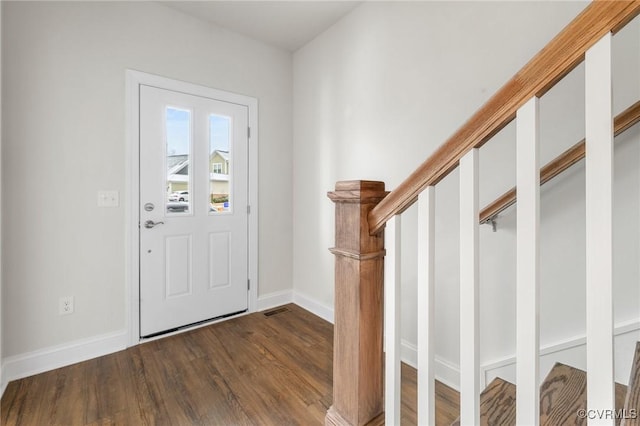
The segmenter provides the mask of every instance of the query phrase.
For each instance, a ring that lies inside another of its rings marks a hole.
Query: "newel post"
[[[336,183],[335,191],[327,194],[335,204],[335,247],[330,250],[335,256],[335,311],[333,377],[333,404],[328,411],[325,420],[327,426],[354,426],[384,424],[383,343],[383,291],[384,233],[380,232],[374,236],[370,236],[367,216],[370,210],[386,196],[384,183],[372,181],[345,181]]]

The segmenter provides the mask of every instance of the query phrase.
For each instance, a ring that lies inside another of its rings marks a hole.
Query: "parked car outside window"
[[[189,201],[189,195],[188,191],[178,191],[180,192],[175,192],[169,195],[168,201],[172,202],[177,201]]]

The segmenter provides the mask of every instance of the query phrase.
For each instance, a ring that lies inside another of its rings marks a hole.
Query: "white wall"
[[[154,2],[4,2],[4,126],[2,182],[4,203],[3,228],[4,256],[3,260],[4,306],[4,357],[17,357],[125,329],[125,211],[125,160],[128,150],[125,144],[125,69],[130,68],[258,98],[260,126],[259,171],[260,220],[259,251],[259,295],[291,289],[292,229],[292,203],[291,54],[195,19]],[[97,190],[114,189],[121,192],[121,207],[113,209],[97,208]],[[58,316],[58,297],[65,295],[75,295],[75,314]]]
[[[3,361],[4,360],[3,353],[3,332],[2,309],[2,295],[3,291],[2,280],[2,199],[2,100],[2,38],[3,27],[2,22],[2,11],[4,7],[2,2],[0,2],[0,397],[3,393],[5,388]]]
[[[326,249],[333,245],[333,206],[325,195],[338,180],[358,179],[381,180],[392,190],[558,32],[586,5],[578,2],[373,2],[363,4],[318,38],[294,54],[294,250],[293,273],[294,291],[329,307],[333,306],[333,258]],[[545,347],[584,335],[584,166],[577,166],[557,182],[550,183],[542,190],[541,341]],[[515,353],[515,209],[511,209],[498,221],[498,233],[483,225],[481,232],[481,358],[483,365],[510,357]],[[637,268],[640,212],[638,198],[640,147],[636,128],[620,142],[616,154],[616,323],[637,320],[640,312],[639,273]],[[458,363],[458,221],[457,176],[456,171],[437,185],[436,353],[443,369],[455,370]],[[547,162],[584,137],[583,66],[541,100],[542,162]],[[485,205],[515,184],[515,128],[511,124],[481,150],[481,204]],[[406,350],[415,346],[416,213],[410,208],[403,223],[403,336]],[[615,78],[628,84],[615,86],[616,113],[639,98],[640,90],[638,57],[619,59],[615,63]],[[638,51],[637,25],[616,37],[616,50]]]

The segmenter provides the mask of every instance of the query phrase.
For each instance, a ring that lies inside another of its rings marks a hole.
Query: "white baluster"
[[[417,308],[418,334],[418,376],[417,380],[418,408],[418,425],[435,425],[435,404],[434,343],[435,325],[434,321],[435,305],[435,277],[434,273],[435,259],[435,186],[429,186],[418,196],[418,274],[417,278],[418,284],[417,294],[418,304]]]
[[[611,36],[610,32],[587,51],[585,60],[586,104],[586,281],[587,349],[587,409],[600,410],[615,410],[614,387],[613,340],[612,265],[612,192],[613,170],[613,126],[611,58]],[[588,425],[614,425],[614,418],[597,418],[588,420]]]
[[[386,252],[384,268],[384,312],[385,342],[385,425],[400,425],[401,411],[401,399],[400,340],[401,334],[400,330],[401,320],[400,314],[401,292],[401,215],[396,215],[387,222],[385,230],[385,244]]]
[[[479,356],[479,294],[478,235],[479,231],[478,184],[478,149],[473,149],[460,159],[460,291],[460,389],[461,425],[480,425],[479,399],[480,387]]]
[[[534,97],[517,111],[517,258],[516,262],[517,268],[517,357],[516,380],[517,384],[516,399],[516,425],[539,425],[539,399],[540,392],[539,373],[539,211],[540,189],[539,144],[539,109],[538,98]]]

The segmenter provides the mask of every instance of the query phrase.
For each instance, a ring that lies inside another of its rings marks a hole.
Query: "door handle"
[[[148,229],[150,229],[156,226],[157,225],[164,224],[164,222],[160,221],[159,222],[155,222],[152,220],[148,220],[144,222],[144,227]]]

